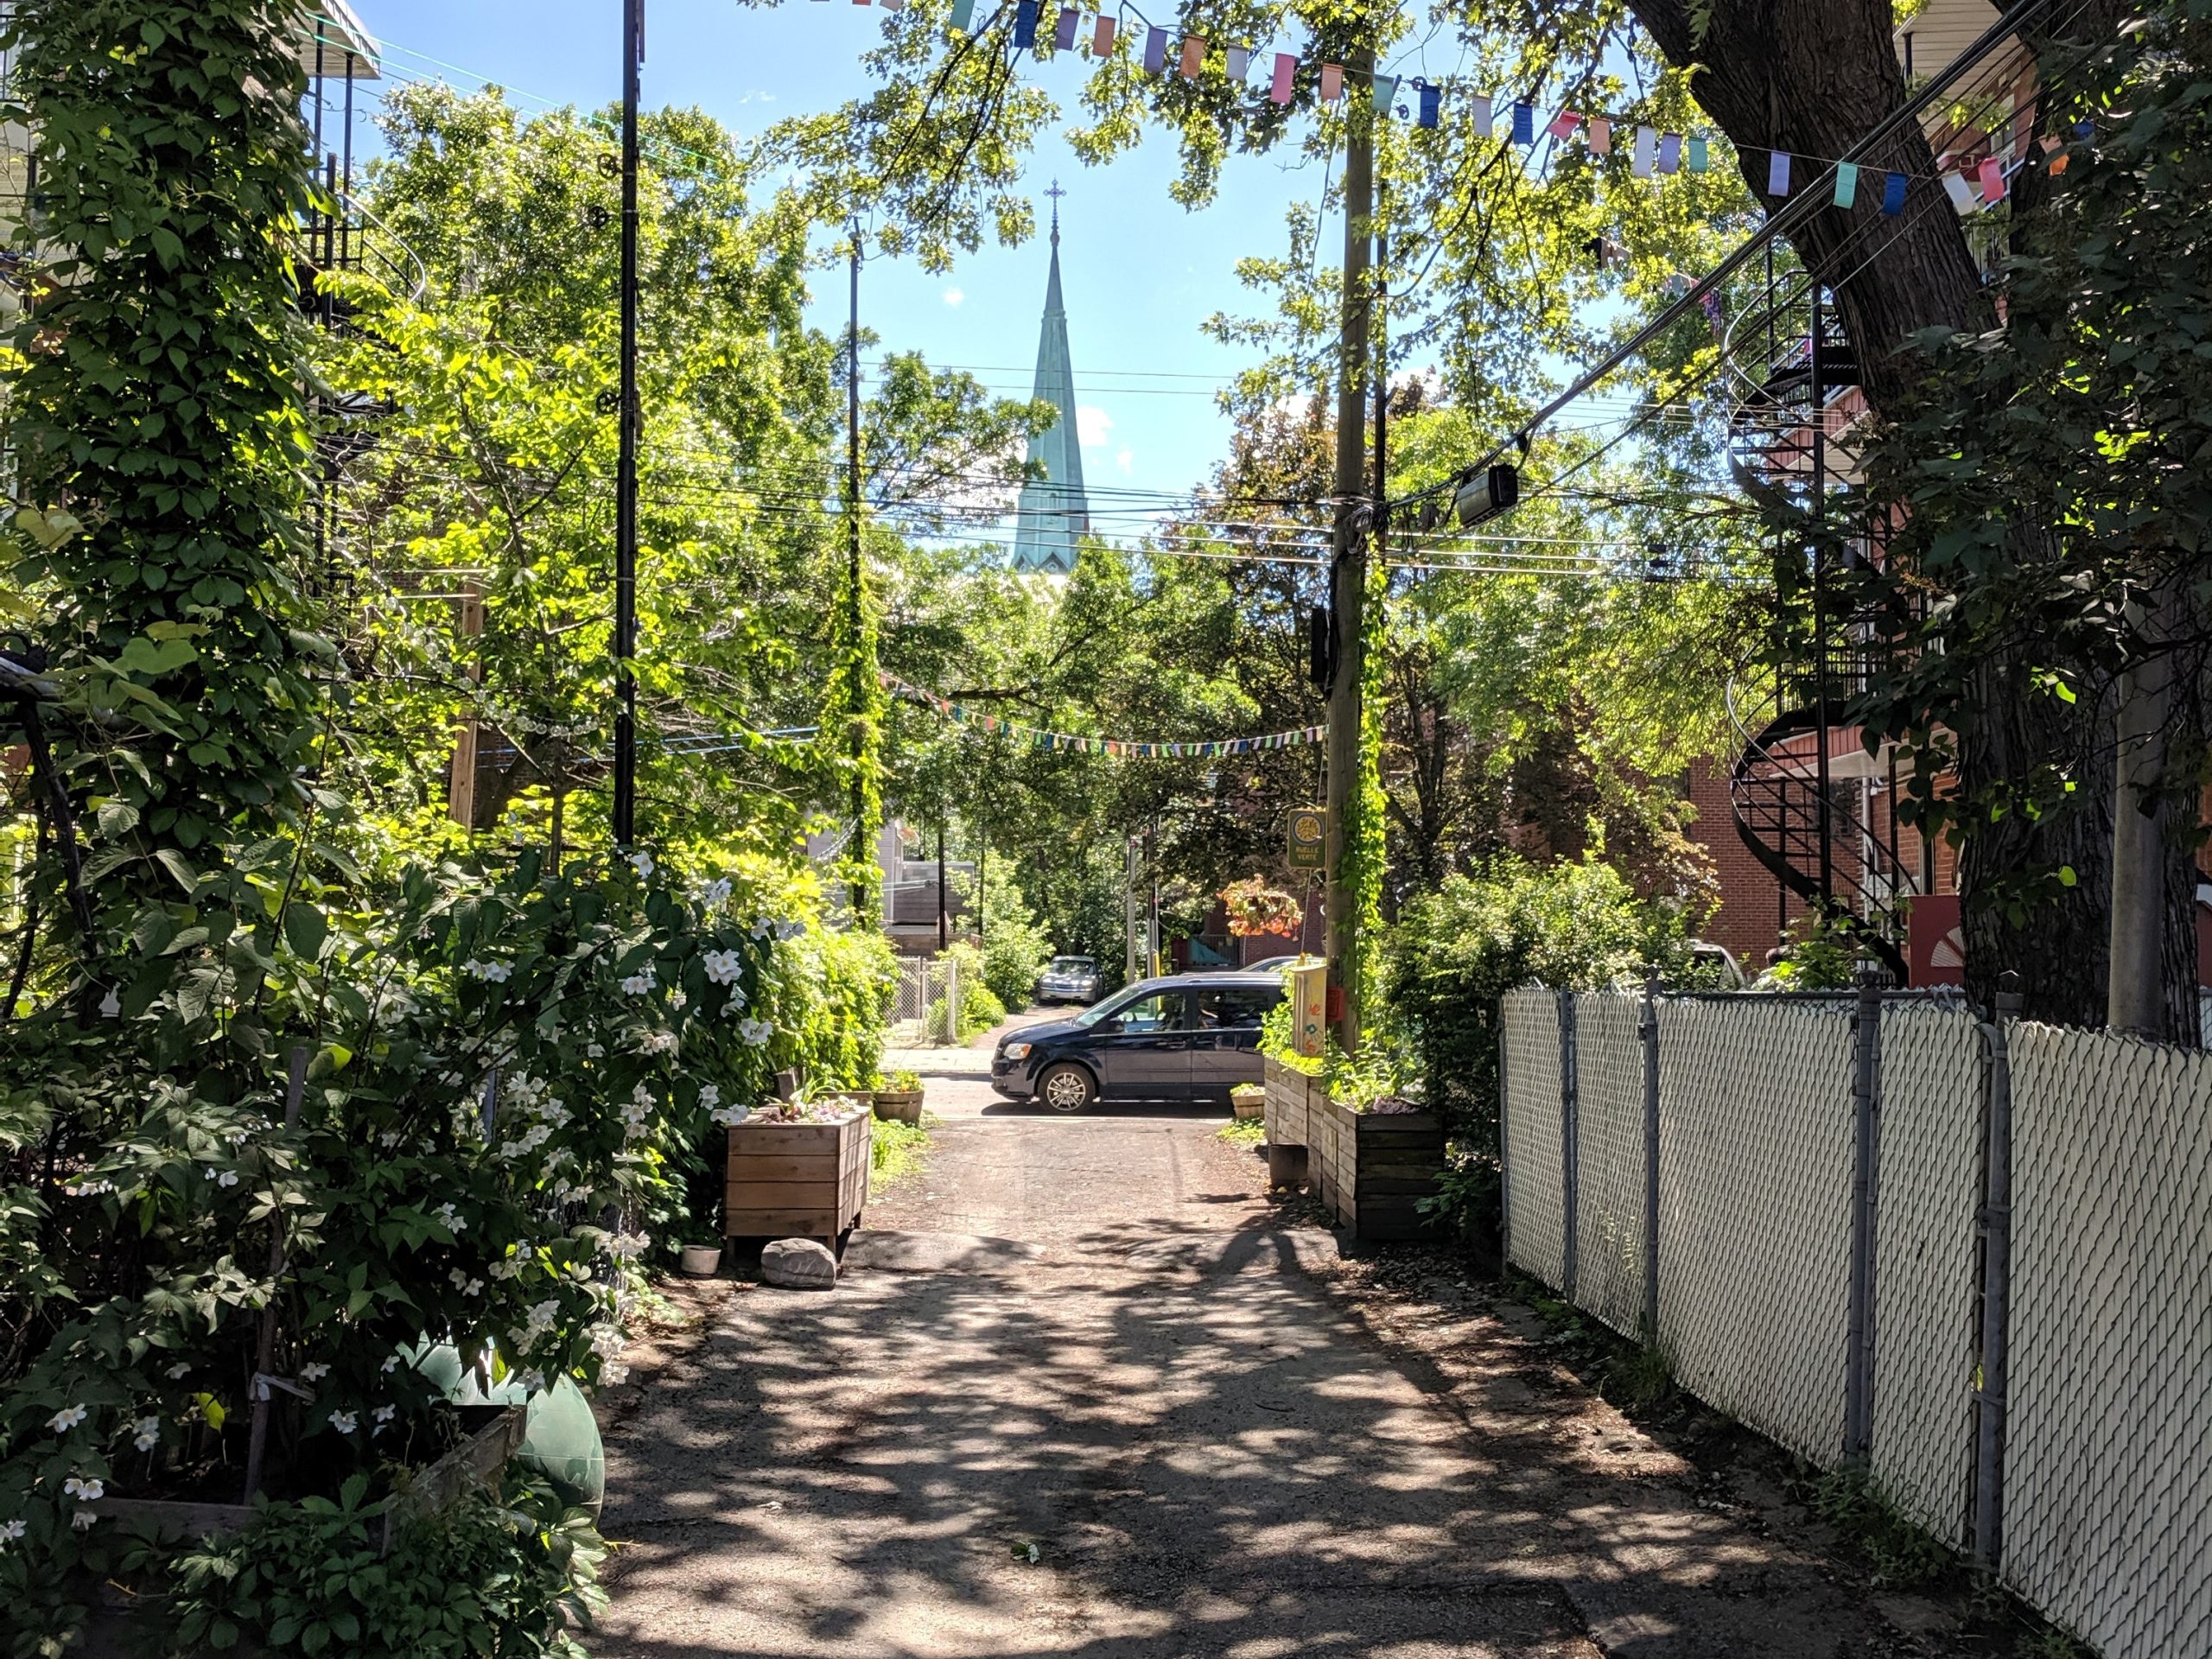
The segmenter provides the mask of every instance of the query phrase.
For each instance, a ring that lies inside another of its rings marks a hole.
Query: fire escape
[[[1929,887],[1925,855],[1917,877],[1900,855],[1896,804],[1900,781],[1894,750],[1867,751],[1851,711],[1884,658],[1882,631],[1867,618],[1849,613],[1840,594],[1851,571],[1883,557],[1881,524],[1853,483],[1848,433],[1862,407],[1854,348],[1823,290],[1801,270],[1776,271],[1770,252],[1764,295],[1728,328],[1723,348],[1731,385],[1730,460],[1737,480],[1775,523],[1776,620],[1770,650],[1731,684],[1728,704],[1740,747],[1729,775],[1732,820],[1745,847],[1778,881],[1778,920],[1787,925],[1790,893],[1905,982],[1906,899]]]

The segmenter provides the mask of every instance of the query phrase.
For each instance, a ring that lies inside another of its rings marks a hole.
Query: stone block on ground
[[[833,1253],[824,1244],[810,1239],[786,1238],[769,1243],[761,1252],[761,1272],[764,1281],[774,1287],[798,1289],[835,1289],[839,1265]]]

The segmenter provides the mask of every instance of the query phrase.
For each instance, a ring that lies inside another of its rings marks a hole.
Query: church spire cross
[[[1058,234],[1058,200],[1068,194],[1058,185],[1056,176],[1044,194],[1052,200],[1052,234],[1053,241],[1057,244]]]

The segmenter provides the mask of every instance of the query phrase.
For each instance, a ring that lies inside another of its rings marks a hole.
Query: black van
[[[1077,1112],[1100,1099],[1226,1101],[1232,1084],[1261,1082],[1264,1071],[1257,1046],[1262,1017],[1286,995],[1280,972],[1214,972],[1174,976],[1141,982],[1072,1018],[1024,1027],[1001,1038],[993,1056],[992,1086],[1011,1100],[1037,1099],[1058,1111]]]

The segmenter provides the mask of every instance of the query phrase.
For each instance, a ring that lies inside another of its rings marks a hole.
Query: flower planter
[[[1402,1240],[1425,1236],[1430,1223],[1417,1209],[1420,1200],[1439,1192],[1446,1147],[1442,1121],[1433,1113],[1361,1112],[1329,1097],[1321,1081],[1270,1060],[1268,1064],[1267,1119],[1271,1174],[1286,1184],[1297,1178],[1277,1175],[1276,1149],[1296,1154],[1295,1163],[1325,1206],[1360,1239]]]
[[[1230,1103],[1234,1117],[1240,1121],[1264,1121],[1267,1093],[1264,1088],[1248,1085],[1238,1085],[1230,1090]]]
[[[923,1105],[923,1090],[877,1090],[874,1096],[874,1115],[878,1119],[914,1124],[918,1123]]]
[[[681,1271],[686,1276],[703,1278],[715,1277],[720,1271],[724,1246],[719,1243],[709,1244],[687,1244],[681,1248]]]
[[[829,1121],[785,1122],[754,1116],[729,1127],[724,1234],[732,1237],[810,1237],[831,1244],[859,1221],[867,1194],[874,1116],[869,1106],[859,1104]]]

